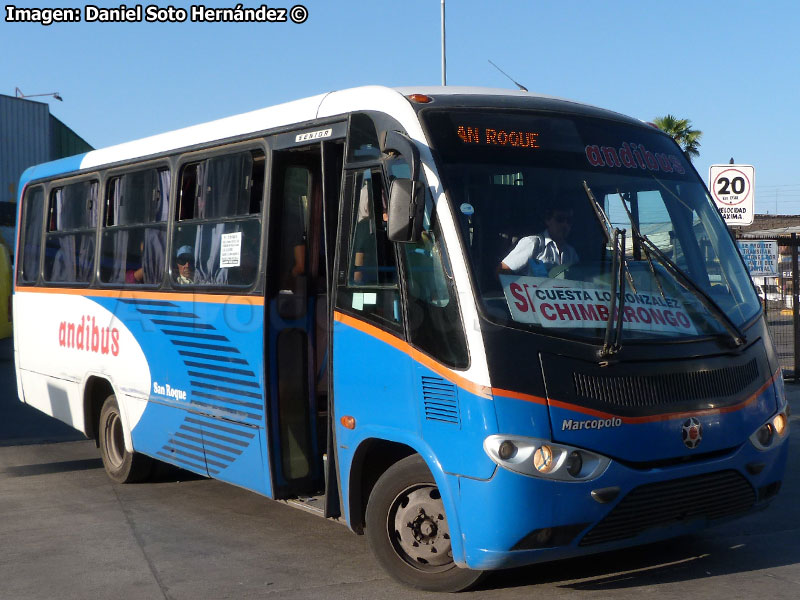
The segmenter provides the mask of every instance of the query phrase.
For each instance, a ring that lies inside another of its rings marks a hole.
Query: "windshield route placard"
[[[585,282],[500,274],[500,279],[511,316],[514,321],[538,325],[547,328],[559,328],[584,329],[605,327],[610,317],[611,289],[604,286]],[[696,335],[697,331],[682,303],[674,298],[656,293],[626,291],[622,319],[626,330],[666,334]]]

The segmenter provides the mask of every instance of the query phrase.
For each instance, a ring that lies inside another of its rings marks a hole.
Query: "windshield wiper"
[[[693,280],[644,234],[638,228],[623,199],[622,203],[630,221],[633,238],[644,248],[650,269],[663,298],[665,294],[652,262],[651,253],[691,293],[695,296],[708,311],[713,314],[729,335],[735,347],[740,347],[746,343],[746,338],[743,333],[717,303]],[[603,358],[619,352],[622,333],[622,310],[624,306],[624,288],[623,265],[630,279],[630,274],[627,270],[627,262],[625,257],[624,244],[621,251],[618,242],[620,232],[624,242],[625,230],[614,229],[614,255],[612,271],[617,269],[618,255],[622,255],[619,275],[613,280],[610,320],[614,318],[617,282],[622,289],[620,296],[621,303],[618,316],[617,330],[612,341],[611,330],[611,320],[607,326],[604,346],[600,353]],[[582,183],[596,216],[601,224],[607,241],[613,241],[609,231],[612,227],[610,220],[590,189],[586,181]],[[633,292],[637,292],[632,283]]]
[[[613,248],[612,261],[612,286],[609,310],[609,319],[606,325],[604,344],[599,353],[600,358],[606,358],[618,352],[621,348],[623,313],[625,301],[625,286],[626,274],[630,281],[632,290],[636,293],[632,278],[628,271],[625,250],[625,243],[626,231],[613,227],[603,208],[596,199],[587,182],[583,180],[583,186],[595,214],[603,230],[607,243],[611,243]],[[617,300],[619,296],[619,307],[617,307]],[[616,328],[614,325],[616,317]]]
[[[622,206],[626,213],[630,222],[634,241],[634,245],[638,243],[640,248],[644,248],[645,254],[651,274],[658,287],[661,297],[666,301],[666,296],[653,264],[648,246],[642,243],[645,238],[644,234],[642,234],[631,212],[626,203],[626,199],[622,192],[618,191],[621,201]]]
[[[746,338],[744,334],[717,303],[693,280],[645,235],[640,233],[635,233],[646,249],[652,252],[659,260],[701,303],[709,312],[713,314],[726,330],[736,347],[740,347],[746,343]]]

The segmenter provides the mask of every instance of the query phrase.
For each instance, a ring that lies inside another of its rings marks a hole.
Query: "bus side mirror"
[[[423,224],[425,201],[424,184],[410,179],[397,178],[392,181],[389,194],[387,231],[389,240],[393,242],[416,242],[420,240]]]
[[[408,161],[410,168],[410,179],[397,178],[393,180],[389,192],[389,198],[387,230],[389,240],[395,242],[418,242],[421,236],[425,204],[424,185],[419,182],[421,168],[419,151],[415,143],[406,135],[398,131],[390,130],[381,132],[380,139],[381,152],[387,155],[398,154],[402,156]]]

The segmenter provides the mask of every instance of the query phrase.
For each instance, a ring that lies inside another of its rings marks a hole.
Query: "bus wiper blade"
[[[625,250],[625,230],[614,228],[603,208],[596,199],[587,182],[583,180],[583,186],[595,214],[604,232],[607,243],[611,243],[613,248],[612,261],[612,286],[609,310],[609,319],[606,325],[604,344],[599,353],[601,358],[607,358],[621,350],[622,328],[622,317],[625,300],[625,284],[626,274],[630,281],[632,289],[636,293],[631,276],[628,271]],[[619,307],[616,305],[619,296]],[[614,320],[616,316],[616,327]]]
[[[625,230],[614,229],[613,245],[614,251],[612,261],[612,273],[614,273],[609,310],[609,319],[607,323],[603,347],[599,354],[601,358],[607,358],[621,350],[622,329],[625,300],[625,271],[626,261],[624,252],[625,244]],[[617,298],[619,298],[619,304],[617,307]]]
[[[694,281],[659,248],[645,235],[639,233],[640,239],[644,246],[656,256],[660,261],[703,305],[707,310],[713,314],[724,327],[736,347],[740,347],[746,343],[746,338],[743,333],[717,303]]]
[[[649,247],[643,243],[646,238],[644,234],[642,234],[631,212],[626,203],[626,201],[621,192],[618,192],[622,200],[621,203],[628,217],[631,227],[632,233],[634,240],[634,244],[638,243],[640,246],[644,246],[645,256],[646,256],[650,272],[659,289],[660,294],[663,299],[666,300],[666,295],[661,284],[660,278],[658,276],[654,267],[651,256]]]
[[[590,202],[590,204],[601,226],[607,243],[610,244],[615,243],[614,240],[616,229],[612,224],[602,206],[597,200],[585,179],[582,183],[586,194]],[[637,293],[636,287],[625,257],[625,249],[623,244],[622,253],[622,262],[626,278],[633,292]],[[615,270],[614,266],[611,271]]]

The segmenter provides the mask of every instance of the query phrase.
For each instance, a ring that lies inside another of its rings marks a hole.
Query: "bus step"
[[[285,504],[323,517],[324,512],[324,495],[317,495],[315,496],[302,496],[280,501]]]

